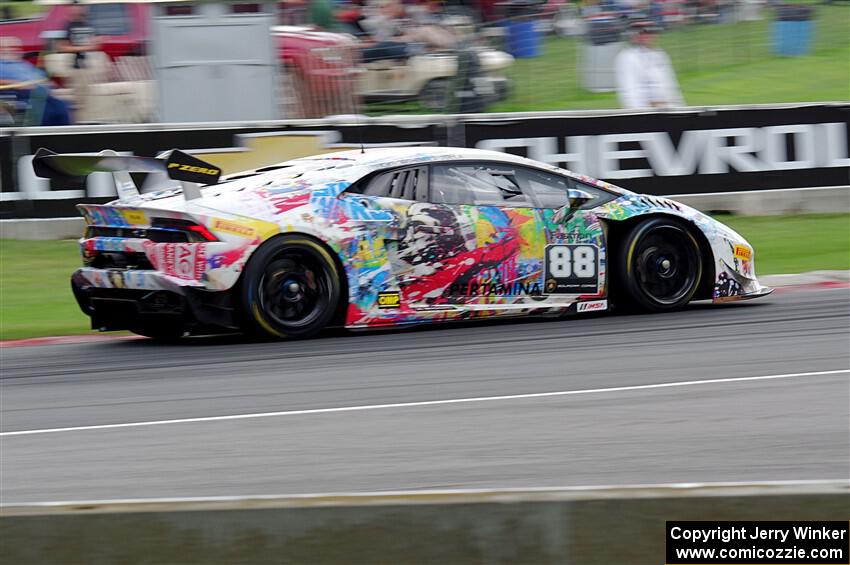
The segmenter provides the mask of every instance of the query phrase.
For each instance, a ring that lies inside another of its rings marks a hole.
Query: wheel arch
[[[609,218],[600,218],[604,228],[606,241],[607,255],[610,255],[613,249],[622,242],[629,230],[639,223],[656,218],[664,219],[683,226],[696,239],[699,246],[702,264],[702,273],[698,287],[693,299],[712,299],[716,275],[714,256],[710,242],[705,234],[696,223],[685,217],[673,214],[661,212],[652,212],[620,220],[616,220]],[[615,281],[614,273],[609,272],[608,281]]]
[[[256,255],[260,249],[283,238],[293,236],[305,238],[320,246],[329,256],[333,262],[339,274],[340,290],[340,302],[331,323],[332,326],[345,326],[345,317],[350,301],[348,275],[348,270],[338,251],[325,239],[307,231],[289,231],[276,234],[263,241],[251,254],[247,261],[246,266]],[[241,287],[244,283],[244,274],[247,269],[244,267],[232,289],[234,298],[241,295]]]

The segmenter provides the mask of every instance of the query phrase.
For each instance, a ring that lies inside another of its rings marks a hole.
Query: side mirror
[[[572,188],[568,190],[568,204],[557,210],[553,219],[557,223],[566,223],[578,209],[594,198],[589,192],[578,189],[572,189]]]
[[[572,211],[574,211],[593,199],[593,196],[588,192],[578,189],[568,189],[568,196],[569,206]]]

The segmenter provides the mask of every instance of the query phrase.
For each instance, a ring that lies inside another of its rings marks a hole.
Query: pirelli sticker
[[[400,306],[400,292],[378,292],[378,307],[382,309],[386,309],[397,308]]]
[[[752,249],[746,246],[742,245],[734,245],[734,257],[741,260],[746,261],[750,261],[752,258]]]
[[[256,230],[252,227],[235,222],[223,219],[215,219],[212,223],[211,230],[227,233],[252,240],[256,234]]]

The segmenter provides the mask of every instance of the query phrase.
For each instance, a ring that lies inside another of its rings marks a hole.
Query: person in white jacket
[[[655,46],[657,28],[650,22],[643,21],[632,24],[630,31],[632,35],[630,45],[619,52],[615,59],[617,90],[620,105],[625,109],[659,108],[685,105],[668,55],[662,49]]]

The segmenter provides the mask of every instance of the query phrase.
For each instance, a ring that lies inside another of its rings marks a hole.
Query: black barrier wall
[[[94,176],[76,183],[47,181],[33,176],[28,161],[40,146],[58,152],[94,152],[107,148],[148,157],[172,148],[200,151],[209,162],[225,161],[225,172],[235,172],[241,164],[245,169],[344,146],[383,144],[410,144],[467,146],[505,151],[568,168],[640,192],[658,195],[692,194],[849,185],[850,103],[790,106],[717,108],[655,113],[566,112],[554,113],[366,118],[359,125],[341,119],[267,123],[80,127],[0,130],[0,180],[1,186],[0,217],[59,217],[76,215],[74,205],[80,202],[103,202],[114,198],[114,188],[108,178]]]

